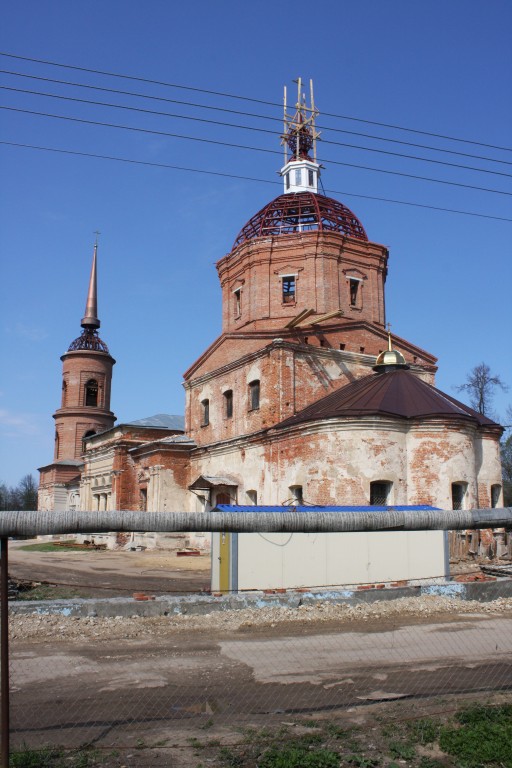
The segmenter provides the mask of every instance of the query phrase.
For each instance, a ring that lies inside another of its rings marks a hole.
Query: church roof
[[[164,428],[184,431],[184,416],[180,415],[161,414],[157,414],[152,416],[126,423],[127,426],[139,426]]]
[[[235,247],[246,241],[260,237],[266,237],[312,231],[335,231],[360,240],[369,241],[366,233],[360,221],[348,208],[335,199],[311,192],[288,193],[282,194],[269,203],[251,218],[241,230],[234,243]]]
[[[443,417],[447,419],[462,418],[476,423],[480,426],[489,426],[500,427],[495,422],[425,382],[407,370],[398,369],[383,373],[373,374],[357,380],[318,400],[293,416],[279,423],[275,428],[282,428],[307,422],[347,416],[387,416],[402,419],[437,417]]]

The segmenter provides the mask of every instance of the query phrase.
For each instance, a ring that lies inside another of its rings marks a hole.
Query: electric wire
[[[59,148],[41,146],[0,140],[0,145],[31,149],[62,154],[119,162],[129,164],[140,165],[229,178],[281,186],[281,182],[230,173],[175,165],[113,156]],[[502,217],[474,212],[429,205],[394,199],[342,191],[331,189],[326,189],[331,194],[366,199],[375,201],[421,208],[443,212],[507,222],[512,222],[511,218]]]
[[[282,118],[244,111],[174,99],[137,92],[92,85],[71,81],[26,74],[10,70],[0,69],[0,73],[23,78],[109,93],[168,103],[226,113],[250,117],[282,123]],[[410,142],[398,139],[328,126],[324,126],[317,124],[316,129],[356,136],[384,142],[398,144],[448,154],[505,165],[512,165],[512,161],[505,160],[448,149]],[[323,143],[336,143],[322,139]],[[17,90],[12,87],[8,90]]]
[[[21,89],[9,86],[0,85],[0,89],[20,93],[78,103],[117,109],[149,115],[167,117],[250,131],[280,136],[277,132],[267,128],[237,124],[205,118],[142,108],[69,96],[25,89]],[[440,160],[375,148],[368,147],[325,139],[321,143],[336,146],[381,154],[435,164],[461,169],[501,176],[512,179],[512,174],[494,170],[486,169]]]
[[[136,76],[83,67],[76,65],[65,64],[48,60],[28,57],[0,51],[0,55],[8,58],[78,71],[141,82],[211,95],[251,102],[269,106],[282,108],[282,104],[261,99],[208,89],[201,88]],[[430,136],[447,140],[487,147],[493,149],[512,152],[512,147],[505,147],[468,139],[411,128],[334,113],[322,112],[324,116],[337,119],[348,120],[423,135]]]
[[[282,154],[277,150],[251,146],[229,142],[150,129],[73,117],[1,105],[0,109],[24,114],[28,114],[77,123],[118,129],[140,133],[162,136],[215,145],[260,152],[268,154]],[[396,171],[388,170],[328,159],[319,158],[321,162],[375,172],[379,173],[452,186],[500,195],[512,196],[511,192],[462,183],[428,177]]]

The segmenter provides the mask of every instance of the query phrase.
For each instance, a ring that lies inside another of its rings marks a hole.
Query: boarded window
[[[255,380],[249,383],[249,410],[255,410],[259,409],[260,405],[260,380]]]
[[[147,488],[141,488],[140,491],[139,505],[140,511],[147,511]]]
[[[224,401],[224,414],[226,418],[232,418],[233,414],[233,393],[231,389],[223,393]]]
[[[206,427],[209,423],[209,399],[205,399],[201,401],[202,417],[201,425]]]
[[[85,406],[97,407],[98,403],[98,383],[95,379],[91,379],[86,382],[85,388]]]
[[[392,483],[385,481],[376,481],[371,483],[370,484],[370,505],[375,506],[388,506]]]
[[[282,299],[283,303],[295,303],[296,297],[296,279],[294,275],[290,275],[282,277]]]

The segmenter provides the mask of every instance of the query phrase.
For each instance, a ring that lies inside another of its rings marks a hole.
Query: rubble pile
[[[319,625],[319,630],[327,624],[343,626],[352,623],[374,622],[379,619],[399,622],[410,617],[426,618],[444,614],[454,616],[467,614],[480,615],[512,613],[512,598],[499,598],[491,602],[463,601],[456,598],[428,595],[352,605],[325,601],[312,605],[258,607],[239,610],[217,611],[200,615],[175,614],[166,616],[144,617],[135,614],[130,617],[69,617],[58,615],[24,614],[12,615],[10,619],[10,636],[14,640],[38,643],[71,641],[76,638],[93,638],[96,642],[137,638],[140,640],[162,638],[191,630],[224,633],[288,626],[292,630],[306,623]]]

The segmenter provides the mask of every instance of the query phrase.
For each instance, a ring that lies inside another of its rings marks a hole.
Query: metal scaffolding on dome
[[[238,234],[233,247],[236,247],[246,241],[259,237],[265,237],[314,231],[334,231],[359,240],[368,241],[368,237],[360,221],[348,208],[338,201],[322,195],[309,192],[298,193],[281,195],[268,204],[251,218]]]
[[[109,350],[107,345],[99,336],[96,330],[88,328],[83,330],[82,334],[71,343],[68,349],[68,352],[75,351],[80,351],[84,350],[101,352],[109,354]]]

